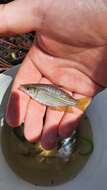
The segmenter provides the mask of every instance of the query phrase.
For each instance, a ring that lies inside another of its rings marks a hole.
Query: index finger
[[[29,56],[27,56],[24,61],[23,63],[19,69],[15,79],[13,85],[11,92],[11,93],[7,107],[6,116],[6,121],[11,127],[15,127],[20,126],[20,125],[24,120],[27,108],[27,106],[29,102],[29,96],[28,96],[17,88],[22,84],[30,83],[34,83],[39,82],[40,78],[41,80],[41,75],[32,62],[29,58]]]

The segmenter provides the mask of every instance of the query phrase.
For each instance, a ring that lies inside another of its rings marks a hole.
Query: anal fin
[[[56,110],[61,112],[65,112],[72,113],[73,111],[71,106],[66,107],[68,106],[62,106],[64,107],[60,106],[58,107],[50,107],[51,109]]]

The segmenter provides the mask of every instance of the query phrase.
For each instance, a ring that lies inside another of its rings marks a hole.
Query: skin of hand
[[[24,121],[24,136],[30,141],[36,141],[40,140],[44,148],[49,149],[53,148],[56,144],[59,137],[64,138],[68,137],[71,133],[73,129],[78,123],[83,113],[78,108],[73,108],[73,113],[65,113],[52,110],[34,101],[18,89],[20,84],[29,83],[53,83],[60,86],[70,92],[73,97],[77,99],[86,96],[90,97],[90,99],[107,86],[107,77],[106,73],[107,67],[106,59],[107,49],[107,26],[105,22],[107,15],[107,1],[101,0],[96,1],[92,0],[77,0],[73,1],[69,0],[68,1],[64,0],[55,1],[49,0],[17,0],[5,5],[0,5],[0,34],[19,34],[32,31],[36,31],[36,38],[29,52],[20,67],[15,78],[11,92],[8,105],[7,107],[6,118],[7,123],[12,127],[18,127]],[[43,120],[45,115],[45,121]]]

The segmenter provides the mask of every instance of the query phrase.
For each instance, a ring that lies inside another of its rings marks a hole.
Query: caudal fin
[[[91,100],[92,99],[88,97],[84,97],[86,98],[83,98],[79,100],[77,100],[77,102],[76,107],[81,110],[84,111],[85,111],[89,104],[90,104]]]

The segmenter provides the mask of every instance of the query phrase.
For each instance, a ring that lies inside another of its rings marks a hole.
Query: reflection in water
[[[1,138],[2,144],[2,150],[6,160],[12,169],[17,175],[30,182],[31,183],[43,186],[48,185],[53,185],[60,184],[72,179],[79,173],[86,163],[89,157],[93,150],[92,135],[91,127],[87,118],[83,117],[76,131],[73,132],[72,136],[64,141],[60,142],[56,148],[50,151],[46,151],[41,147],[40,143],[30,143],[26,141],[23,135],[23,125],[19,128],[14,129],[10,128],[5,124],[2,129],[2,134]]]

